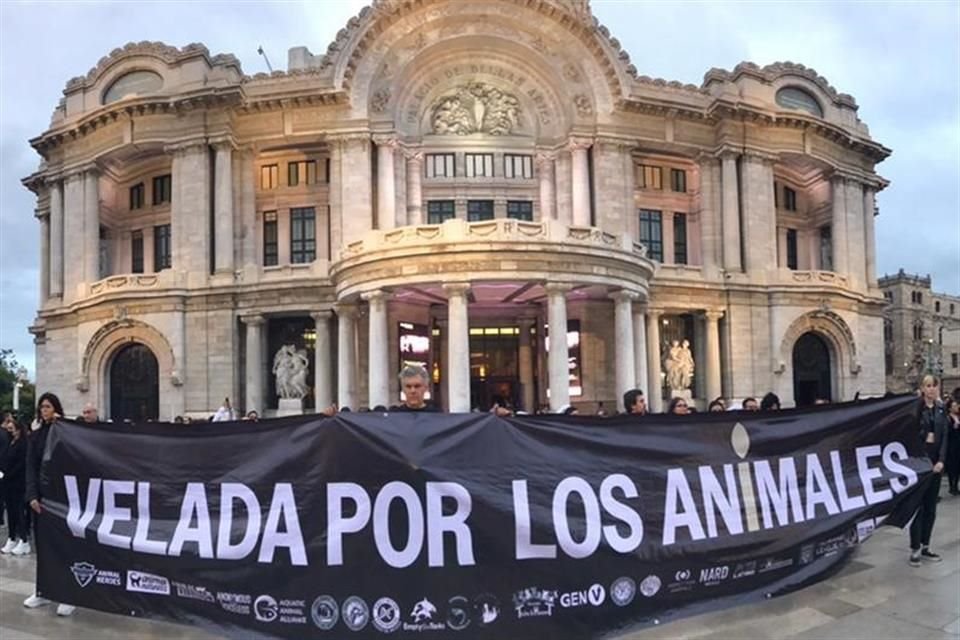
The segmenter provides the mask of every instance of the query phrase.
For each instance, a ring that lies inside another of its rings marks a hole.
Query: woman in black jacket
[[[27,431],[24,425],[17,422],[12,414],[6,413],[2,425],[8,445],[0,459],[0,470],[4,475],[0,505],[5,512],[8,525],[9,537],[5,545],[0,549],[0,553],[18,555],[30,554],[28,518],[24,503],[26,450],[27,446]]]
[[[946,467],[948,473],[949,487],[949,493],[954,496],[959,495],[958,484],[960,480],[960,401],[951,397],[945,404],[947,415],[949,419],[948,440]]]
[[[924,492],[920,506],[910,527],[910,566],[920,566],[922,560],[939,563],[943,559],[937,554],[930,551],[929,547],[931,535],[936,517],[937,502],[947,453],[948,424],[949,420],[939,397],[939,382],[933,375],[924,375],[921,384],[921,399],[919,405],[919,421],[920,433],[927,455],[933,465],[933,477]]]
[[[56,395],[48,392],[40,396],[38,403],[37,413],[40,422],[39,427],[30,434],[28,441],[26,467],[26,486],[25,499],[31,510],[36,514],[43,513],[42,496],[40,483],[42,462],[47,438],[52,425],[64,415],[63,407]],[[34,593],[25,600],[23,604],[28,608],[34,608],[50,604],[51,601]],[[68,616],[74,613],[75,607],[67,604],[60,604],[57,608],[57,615]],[[35,534],[38,538],[42,534],[39,525],[35,530]]]

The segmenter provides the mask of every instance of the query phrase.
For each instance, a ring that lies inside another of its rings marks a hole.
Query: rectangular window
[[[957,369],[958,367],[958,359],[960,359],[960,354],[956,353],[952,353],[951,356],[951,365],[953,369]]]
[[[329,157],[325,159],[325,183],[328,184],[330,183],[331,169],[331,160]]]
[[[935,301],[935,313],[940,313],[941,308],[940,301]]]
[[[466,177],[470,178],[477,177],[493,177],[493,154],[485,153],[465,153],[465,165]]]
[[[951,316],[954,315],[955,311],[955,306],[952,302],[949,306],[949,312]]]
[[[143,182],[141,182],[129,188],[129,209],[134,210],[141,209],[144,205],[144,200],[145,186]]]
[[[452,153],[444,153],[440,154],[427,154],[425,159],[426,177],[428,178],[445,177],[450,178],[455,177],[455,155]]]
[[[504,154],[504,177],[508,179],[533,179],[533,159],[531,155],[513,154]]]
[[[468,222],[485,221],[494,219],[494,208],[492,200],[470,200],[467,204],[467,218]]]
[[[686,171],[679,169],[671,169],[671,191],[684,193],[687,191],[686,184]]]
[[[306,161],[288,162],[288,186],[312,185],[317,183],[316,164],[316,160],[310,160]]]
[[[832,232],[831,227],[828,225],[819,228],[820,249],[820,269],[826,271],[833,271]]]
[[[507,218],[531,222],[533,219],[533,203],[530,201],[518,201],[515,200],[507,202]]]
[[[798,250],[797,229],[787,229],[786,238],[786,262],[787,268],[794,270],[798,270]]]
[[[661,167],[646,165],[641,165],[638,177],[638,181],[640,188],[662,190],[662,171]]]
[[[788,211],[797,211],[796,191],[788,187],[784,186],[784,209]]]
[[[137,274],[144,273],[144,244],[143,233],[140,229],[132,232],[131,257],[131,272]]]
[[[316,243],[315,210],[312,206],[302,208],[292,208],[290,212],[291,234],[291,263],[298,264],[313,262],[316,257]]]
[[[276,189],[278,186],[278,165],[276,164],[261,166],[260,181],[260,190],[267,190]]]
[[[779,186],[775,180],[773,183],[773,189],[775,209],[779,209],[780,205],[779,190]]]
[[[171,202],[172,178],[170,174],[165,175],[157,176],[153,178],[153,194],[152,201],[153,205],[157,205]]]
[[[278,265],[278,224],[276,211],[265,211],[263,214],[263,266],[274,266]]]
[[[157,272],[172,267],[171,254],[171,224],[154,226],[154,271]]]
[[[427,202],[427,224],[440,224],[446,220],[455,218],[455,202],[452,200],[432,200]]]
[[[662,212],[657,210],[651,210],[641,209],[639,212],[639,232],[640,242],[646,246],[648,251],[648,257],[661,262],[663,258],[662,231]]]
[[[917,292],[917,304],[922,305],[923,303],[923,296],[922,292]]]
[[[674,264],[688,264],[687,245],[687,214],[675,212],[673,217],[674,235]]]

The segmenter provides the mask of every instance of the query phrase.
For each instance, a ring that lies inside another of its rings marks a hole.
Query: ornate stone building
[[[885,368],[887,389],[899,393],[916,389],[924,373],[933,373],[942,379],[942,389],[948,393],[960,387],[960,297],[932,292],[931,277],[908,274],[902,268],[897,274],[881,277],[878,284],[888,304],[884,313]]]
[[[891,152],[872,140],[851,96],[838,92],[813,70],[791,63],[709,70],[700,87],[641,76],[617,40],[593,17],[585,0],[379,0],[349,21],[323,55],[291,48],[288,70],[245,76],[233,55],[212,55],[201,45],[130,44],[107,55],[85,76],[69,80],[48,129],[30,142],[44,161],[23,183],[37,194],[42,259],[41,304],[35,324],[39,388],[58,391],[71,413],[90,400],[115,418],[209,414],[229,396],[236,407],[269,411],[277,406],[272,371],[274,354],[288,343],[310,354],[308,409],[334,402],[352,408],[394,404],[400,395],[395,373],[405,361],[425,362],[433,378],[433,397],[451,410],[464,411],[506,398],[528,410],[543,404],[618,407],[621,392],[636,385],[647,390],[655,409],[668,399],[663,358],[686,339],[695,365],[687,393],[701,406],[715,395],[735,399],[775,390],[786,406],[883,392],[883,301],[874,278],[874,194],[887,184],[873,169]],[[566,327],[566,347],[548,349],[550,328]]]

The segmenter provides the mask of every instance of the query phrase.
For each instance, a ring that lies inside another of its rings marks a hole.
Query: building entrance
[[[495,402],[501,406],[518,407],[521,402],[522,390],[519,374],[519,327],[472,327],[469,332],[470,349],[471,391],[471,405],[473,409],[489,410]]]
[[[116,354],[110,367],[110,417],[116,422],[127,420],[134,422],[143,422],[157,419],[159,414],[159,369],[157,359],[149,348],[142,344],[134,343],[124,347]]]
[[[796,407],[800,407],[812,405],[819,399],[828,401],[832,400],[831,385],[831,366],[829,350],[827,345],[821,337],[814,333],[809,332],[802,335],[795,344],[793,352],[794,395]]]

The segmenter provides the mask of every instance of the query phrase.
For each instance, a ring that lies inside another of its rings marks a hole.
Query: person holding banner
[[[39,425],[28,437],[26,459],[26,484],[25,501],[36,515],[42,514],[42,495],[40,489],[42,464],[47,438],[52,425],[64,415],[63,407],[58,397],[52,393],[46,392],[39,397],[37,411],[39,418]],[[31,609],[50,604],[51,601],[40,596],[35,592],[24,601],[23,606]],[[68,616],[74,613],[76,607],[66,604],[59,604],[56,611],[58,616]],[[37,538],[41,535],[38,517],[34,531]]]
[[[939,382],[933,375],[924,375],[921,384],[921,398],[919,408],[919,426],[926,453],[933,465],[933,477],[923,495],[923,499],[910,527],[910,566],[920,566],[922,560],[933,562],[940,562],[942,558],[928,549],[935,520],[942,474],[947,453],[948,419],[943,404],[939,398]]]
[[[429,386],[429,376],[425,368],[419,365],[406,365],[399,374],[400,384],[404,399],[402,404],[389,408],[393,412],[437,412],[441,410],[424,398]]]
[[[632,389],[624,393],[623,400],[625,412],[631,415],[646,415],[648,410],[645,398],[642,390],[638,389]]]

